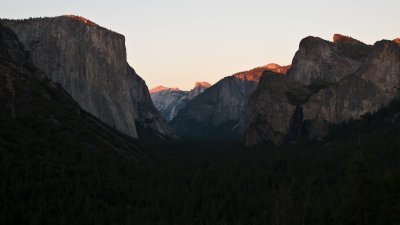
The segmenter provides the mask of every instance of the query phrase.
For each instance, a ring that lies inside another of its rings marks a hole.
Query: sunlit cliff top
[[[91,26],[98,26],[97,24],[83,17],[75,15],[65,15],[62,17],[70,18],[70,19],[78,21]]]

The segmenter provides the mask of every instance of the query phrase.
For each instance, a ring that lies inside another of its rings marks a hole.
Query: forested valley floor
[[[396,102],[374,114],[369,114],[360,119],[333,127],[331,133],[324,141],[316,142],[303,141],[279,147],[268,145],[248,149],[242,146],[240,140],[199,140],[156,143],[141,143],[140,158],[130,159],[114,151],[93,149],[66,143],[58,145],[51,141],[58,136],[44,133],[36,142],[27,143],[33,134],[28,129],[18,129],[18,124],[9,124],[14,129],[2,129],[0,141],[0,224],[141,224],[238,224],[380,224],[391,225],[400,224],[400,103]],[[12,144],[4,142],[6,136],[8,141],[15,137]],[[8,124],[3,121],[2,128]]]

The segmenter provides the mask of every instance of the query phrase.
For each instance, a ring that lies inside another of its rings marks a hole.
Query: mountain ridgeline
[[[164,118],[168,121],[170,121],[175,118],[178,113],[186,104],[204,91],[212,85],[206,82],[196,82],[195,86],[192,90],[188,91],[183,91],[176,88],[169,88],[161,86],[158,86],[150,90],[151,97],[154,104]]]
[[[106,29],[86,19],[76,16],[62,16],[53,18],[42,18],[23,20],[2,20],[1,22],[15,32],[22,43],[31,54],[33,64],[47,75],[49,79],[61,85],[83,109],[101,120],[110,126],[134,138],[143,137],[147,135],[164,138],[173,136],[172,130],[153,105],[146,84],[127,63],[126,56],[125,40],[124,36]]]
[[[241,122],[246,108],[248,96],[256,89],[259,80],[264,70],[270,70],[279,73],[284,73],[288,70],[289,66],[282,67],[276,64],[268,64],[268,65],[260,67],[247,71],[238,73],[224,78],[187,103],[179,112],[175,118],[170,122],[175,130],[181,137],[188,138],[210,138],[214,139],[223,138],[236,138],[240,137],[241,131]]]
[[[367,113],[373,113],[390,102],[399,94],[400,80],[400,67],[399,38],[392,41],[380,41],[372,45],[365,44],[353,38],[335,33],[332,42],[316,37],[307,37],[302,40],[290,66],[280,66],[276,64],[270,64],[224,78],[209,88],[192,100],[182,99],[185,93],[178,90],[166,89],[158,93],[153,100],[178,134],[183,138],[197,139],[210,138],[214,139],[242,137],[245,144],[251,146],[269,142],[279,144],[294,142],[305,139],[310,140],[320,140],[328,133],[331,125],[341,123],[351,119],[357,119]]]
[[[314,37],[308,37],[302,40],[299,48],[293,60],[291,68],[286,75],[280,75],[269,71],[265,71],[255,92],[250,96],[245,118],[243,138],[246,145],[252,146],[268,142],[280,144],[306,139],[321,139],[327,134],[331,125],[341,123],[351,119],[357,119],[367,113],[373,113],[390,102],[399,95],[400,79],[400,48],[396,42],[384,40],[376,42],[372,47],[351,38],[341,35],[334,35],[334,43]]]

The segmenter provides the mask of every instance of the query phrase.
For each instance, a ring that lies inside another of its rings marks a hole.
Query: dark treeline
[[[266,146],[250,149],[243,148],[239,141],[185,141],[161,144],[146,150],[150,156],[138,161],[128,160],[112,151],[105,154],[71,145],[48,145],[44,142],[34,146],[14,143],[8,146],[0,145],[0,224],[161,224],[277,224],[380,224],[391,225],[400,224],[400,102],[395,102],[377,113],[364,116],[362,120],[356,120],[333,127],[326,140],[316,143],[305,142],[281,147]]]

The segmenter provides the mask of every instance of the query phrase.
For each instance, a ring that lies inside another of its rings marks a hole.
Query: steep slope
[[[391,101],[398,93],[400,74],[400,48],[392,41],[379,41],[372,47],[366,46],[358,48],[364,44],[346,39],[346,44],[355,44],[356,47],[346,46],[357,56],[349,60],[349,51],[344,51],[342,44],[336,44],[338,40],[335,34],[336,43],[328,43],[315,38],[307,38],[301,42],[299,51],[294,58],[292,70],[285,76],[279,76],[272,74],[265,74],[257,89],[250,98],[245,121],[245,131],[243,137],[246,145],[255,145],[265,142],[272,142],[276,144],[293,141],[302,138],[320,139],[328,132],[330,124],[336,124],[354,118],[358,118],[368,112],[374,112]],[[368,57],[358,57],[366,53],[368,47]],[[330,55],[335,57],[326,57],[326,51]],[[326,48],[330,50],[319,51]],[[359,61],[354,61],[357,57]]]
[[[103,28],[84,18],[73,16],[61,16],[61,17],[12,21],[14,20],[3,20],[4,25],[10,28],[16,33],[20,40],[31,53],[33,64],[45,73],[51,80],[60,84],[78,103],[82,108],[110,126],[132,137],[139,137],[136,126],[149,129],[151,133],[156,133],[162,136],[167,136],[171,135],[171,129],[159,115],[152,103],[145,83],[126,62],[126,53],[124,36]]]
[[[187,103],[187,102],[191,100],[201,93],[212,85],[206,82],[196,82],[195,86],[192,90],[188,91],[183,91],[176,88],[169,88],[161,86],[156,87],[150,90],[151,97],[154,104],[161,114],[167,121],[171,121],[178,113]]]
[[[224,78],[206,90],[201,94],[187,104],[178,114],[175,119],[171,122],[176,131],[182,136],[199,138],[238,137],[241,130],[234,130],[243,116],[248,97],[255,89],[262,73],[266,70],[270,70],[286,72],[289,67],[281,67],[275,64],[270,64],[265,66],[256,68],[248,71],[238,73]]]
[[[117,131],[112,129],[81,109],[71,96],[58,85],[51,81],[40,71],[36,69],[32,63],[28,53],[24,49],[23,45],[18,41],[17,37],[10,29],[6,28],[0,22],[0,102],[1,106],[0,112],[0,148],[15,153],[26,150],[30,154],[41,154],[47,151],[65,151],[65,155],[70,153],[66,151],[85,151],[91,152],[95,151],[109,154],[115,152],[127,158],[132,159],[138,155],[138,147],[133,139]]]
[[[60,85],[49,80],[46,75],[34,67],[27,52],[12,31],[0,24],[0,160],[0,184],[1,188],[0,193],[1,204],[0,209],[0,224],[56,224],[60,223],[75,224],[85,221],[93,221],[87,223],[97,223],[98,217],[103,217],[101,221],[115,222],[117,218],[110,218],[110,214],[105,215],[109,208],[115,208],[115,203],[121,198],[116,195],[118,187],[124,186],[132,175],[133,167],[140,162],[151,162],[149,155],[140,146],[136,140],[108,126],[93,116],[81,109],[77,103]],[[89,219],[89,214],[84,213],[90,211],[92,216],[97,209],[99,213],[95,220]],[[133,190],[132,186],[127,190]]]
[[[299,82],[305,85],[318,82],[319,83],[330,83],[339,81],[344,76],[355,72],[360,66],[362,62],[344,56],[335,44],[316,37],[307,37],[302,40],[299,48],[294,57],[291,68],[288,75],[291,79]]]
[[[244,140],[247,145],[253,145],[266,142],[270,142],[279,143],[283,141],[286,133],[287,133],[291,117],[296,107],[289,102],[287,90],[300,86],[297,81],[290,81],[287,76],[274,73],[269,71],[265,71],[256,90],[251,95],[250,94],[244,121],[244,131],[243,136]],[[303,95],[307,95],[309,93],[305,90]],[[300,96],[300,90],[298,94]]]

